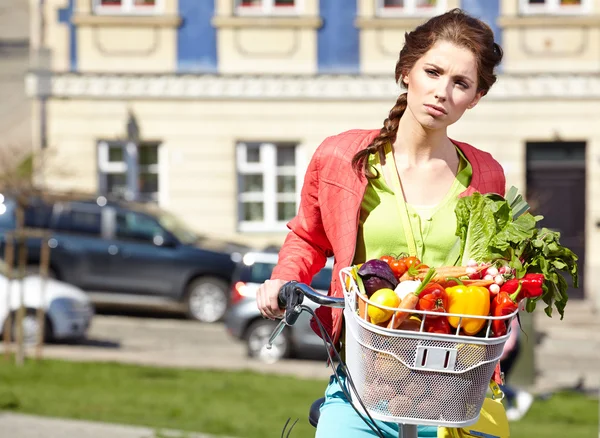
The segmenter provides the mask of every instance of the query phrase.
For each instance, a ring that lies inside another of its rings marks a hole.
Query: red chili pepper
[[[433,318],[429,315],[427,315],[424,326],[424,332],[443,334],[452,334],[452,329],[449,323],[447,318]]]
[[[517,298],[521,292],[523,284],[522,281],[511,295],[508,291],[500,291],[491,302],[491,310],[492,316],[497,317],[509,315],[518,309]],[[492,320],[492,336],[499,337],[505,335],[507,331],[507,319]]]
[[[448,296],[444,288],[440,285],[436,283],[432,283],[426,287],[419,295],[419,300],[416,309],[419,310],[435,312],[446,312],[448,304]],[[433,319],[437,319],[437,316],[427,315],[426,320]]]

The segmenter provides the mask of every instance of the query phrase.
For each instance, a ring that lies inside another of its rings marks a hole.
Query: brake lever
[[[290,281],[285,284],[282,287],[278,297],[278,302],[281,308],[285,308],[284,320],[286,325],[290,326],[294,324],[298,318],[301,312],[301,304],[303,303],[304,295],[298,292],[296,286],[299,283],[296,281]]]
[[[285,313],[283,318],[275,328],[266,345],[266,349],[270,350],[274,341],[284,329],[286,325],[290,326],[294,324],[297,320],[302,311],[302,304],[304,297],[304,295],[296,291],[296,286],[298,282],[294,281],[290,281],[283,285],[278,296],[278,303],[280,308],[285,308]]]

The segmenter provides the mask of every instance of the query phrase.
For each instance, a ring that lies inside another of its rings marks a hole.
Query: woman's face
[[[457,121],[467,109],[473,108],[477,103],[484,93],[478,91],[477,76],[477,65],[475,55],[469,50],[445,41],[440,41],[421,57],[406,76],[401,79],[408,86],[407,109],[418,122],[426,129],[443,129]]]

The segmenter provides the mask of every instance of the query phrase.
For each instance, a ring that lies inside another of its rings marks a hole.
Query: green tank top
[[[379,154],[371,154],[368,161],[378,173],[378,178],[369,180],[361,206],[354,264],[362,263],[368,260],[386,255],[396,255],[409,252],[407,239],[403,228],[398,206],[398,202],[405,203],[402,193],[396,194],[387,184],[383,175]],[[417,251],[417,255],[422,262],[430,266],[441,266],[456,240],[456,222],[455,209],[459,194],[466,190],[470,183],[472,175],[472,167],[460,149],[456,148],[459,158],[459,168],[455,181],[442,201],[434,206],[423,206],[406,204]],[[388,173],[397,177],[392,146],[387,146],[385,167],[390,166],[393,171]]]

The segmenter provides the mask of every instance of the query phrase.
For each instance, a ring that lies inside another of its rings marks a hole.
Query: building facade
[[[325,137],[353,128],[379,128],[400,91],[392,76],[405,33],[429,17],[457,6],[489,23],[506,53],[497,82],[489,94],[450,131],[450,136],[492,153],[504,166],[508,186],[517,186],[539,214],[545,214],[548,225],[561,231],[563,243],[581,256],[582,270],[589,274],[600,266],[600,211],[600,19],[600,0],[47,0],[43,2],[30,0],[32,53],[43,60],[34,65],[26,81],[33,104],[35,146],[53,151],[45,179],[52,188],[86,190],[155,202],[178,215],[200,232],[244,241],[257,245],[280,244],[285,236],[286,222],[296,213],[304,172],[313,151]],[[585,297],[600,306],[600,294],[588,283],[574,296]]]

